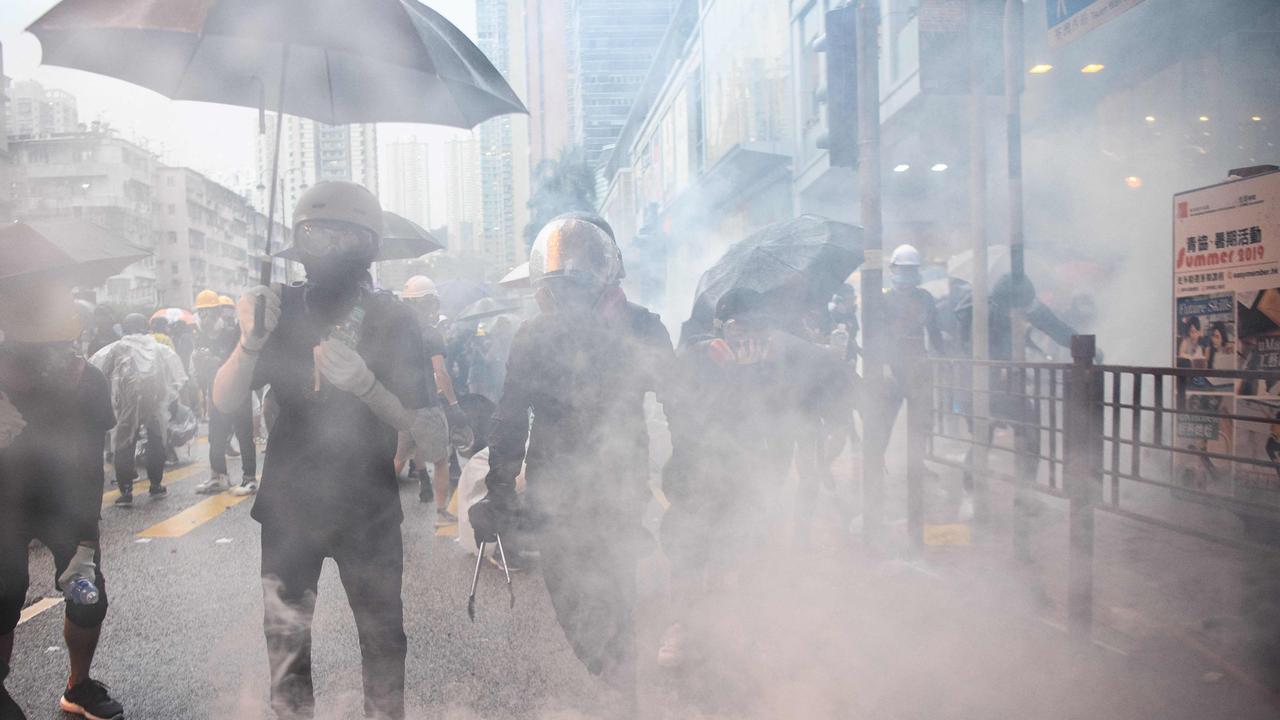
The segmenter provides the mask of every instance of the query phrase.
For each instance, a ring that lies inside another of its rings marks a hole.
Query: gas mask
[[[902,290],[909,289],[918,286],[921,282],[921,275],[918,267],[905,265],[892,265],[890,268],[890,280],[892,285],[895,289]]]

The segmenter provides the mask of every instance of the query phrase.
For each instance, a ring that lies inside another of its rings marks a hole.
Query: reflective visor
[[[295,229],[294,244],[303,252],[314,257],[325,257],[333,255],[364,254],[372,250],[374,242],[370,232],[361,226],[337,221],[321,220],[308,220],[298,224]]]

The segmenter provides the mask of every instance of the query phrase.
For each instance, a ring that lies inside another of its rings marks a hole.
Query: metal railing
[[[1280,554],[1280,397],[1261,394],[1280,379],[1280,372],[1096,365],[1094,336],[1072,338],[1072,363],[1020,363],[939,358],[916,362],[906,391],[908,408],[907,525],[914,547],[923,546],[925,461],[961,471],[972,493],[976,524],[985,526],[997,510],[992,504],[989,480],[1004,481],[1013,485],[1012,540],[1017,556],[1030,557],[1036,493],[1068,501],[1067,621],[1072,632],[1088,635],[1092,628],[1094,521],[1099,512],[1250,553]],[[963,460],[945,451],[964,448]],[[1242,397],[1236,391],[1246,389],[1254,394]]]

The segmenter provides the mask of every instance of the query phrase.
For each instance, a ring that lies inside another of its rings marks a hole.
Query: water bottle
[[[65,598],[70,603],[78,605],[95,605],[99,598],[99,591],[91,580],[82,576],[78,576],[68,584],[65,590]]]
[[[360,337],[361,329],[365,316],[365,310],[357,304],[342,322],[334,325],[330,331],[330,337],[334,338],[352,349],[356,349]],[[315,371],[314,384],[314,392],[321,393],[324,387],[318,367]]]

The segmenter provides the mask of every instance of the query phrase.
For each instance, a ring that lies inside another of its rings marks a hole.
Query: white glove
[[[335,338],[328,338],[317,345],[314,351],[315,365],[323,377],[336,388],[362,397],[370,392],[376,382],[374,375],[358,352]]]
[[[19,411],[4,394],[0,392],[0,450],[8,447],[26,427],[26,423]]]
[[[245,292],[237,302],[236,310],[241,332],[241,345],[250,352],[260,351],[265,344],[268,337],[277,325],[281,311],[281,302],[279,293],[275,289],[264,286],[257,286]],[[262,335],[256,334],[256,308],[259,297],[266,297],[266,303]]]
[[[57,579],[59,588],[64,588],[80,576],[92,581],[96,579],[95,548],[79,545],[74,556],[66,569]]]

